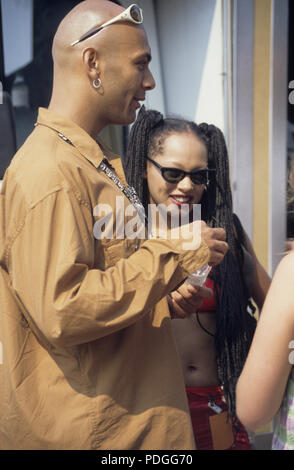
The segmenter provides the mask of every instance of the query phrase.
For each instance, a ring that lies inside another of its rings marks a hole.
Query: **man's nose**
[[[150,70],[149,67],[144,78],[143,86],[145,90],[151,90],[155,88],[156,84],[155,80],[154,79],[153,75]]]

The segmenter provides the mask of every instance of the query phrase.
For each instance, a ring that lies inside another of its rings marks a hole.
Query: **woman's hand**
[[[184,318],[194,313],[201,307],[203,299],[212,297],[213,291],[206,287],[195,286],[187,282],[185,282],[176,290],[172,292],[168,295],[168,302],[170,310],[171,318]]]

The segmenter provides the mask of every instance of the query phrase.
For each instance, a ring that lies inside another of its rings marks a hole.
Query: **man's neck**
[[[92,138],[96,139],[98,135],[101,131],[106,125],[98,122],[97,116],[92,116],[86,106],[77,106],[76,102],[74,108],[69,101],[62,103],[52,98],[48,107],[48,109],[53,111],[69,119],[87,132]]]

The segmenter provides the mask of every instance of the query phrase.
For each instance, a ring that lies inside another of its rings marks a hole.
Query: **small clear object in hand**
[[[203,286],[205,283],[208,275],[211,269],[212,268],[208,265],[205,265],[205,266],[188,276],[188,277],[185,282],[187,282],[193,285],[198,286]]]

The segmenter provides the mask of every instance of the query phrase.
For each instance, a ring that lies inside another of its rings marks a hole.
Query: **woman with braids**
[[[162,204],[170,210],[188,207],[190,218],[193,218],[193,205],[201,203],[201,217],[209,226],[225,228],[230,249],[222,263],[211,271],[204,287],[196,287],[186,282],[170,293],[169,302],[175,337],[181,359],[197,449],[250,449],[248,435],[236,416],[235,403],[235,387],[247,355],[256,324],[250,299],[254,300],[260,310],[270,283],[269,277],[258,261],[250,242],[233,210],[229,176],[229,164],[226,146],[222,132],[213,125],[199,124],[181,119],[165,118],[157,111],[147,111],[142,107],[130,133],[125,164],[125,170],[128,183],[135,188],[148,215],[148,203]]]

